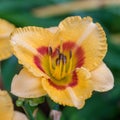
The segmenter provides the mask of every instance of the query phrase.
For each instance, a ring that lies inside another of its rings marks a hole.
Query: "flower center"
[[[57,47],[53,50],[51,46],[47,47],[48,46],[43,46],[37,49],[37,50],[39,53],[39,54],[34,56],[34,62],[37,67],[43,72],[49,76],[54,80],[56,80],[60,82],[62,80],[67,80],[72,74],[76,68],[80,68],[83,65],[84,61],[84,52],[82,48],[78,46],[73,42],[66,42],[61,45]]]
[[[49,64],[50,72],[52,76],[53,77],[58,80],[64,79],[65,77],[71,73],[72,69],[72,58],[73,60],[72,55],[72,51],[71,50],[68,52],[67,53],[69,54],[65,55],[64,53],[60,52],[60,50],[58,47],[56,50],[57,55],[56,56],[55,61],[55,65],[52,64],[52,56],[53,52],[52,54],[52,48],[50,47],[48,47],[49,62]]]

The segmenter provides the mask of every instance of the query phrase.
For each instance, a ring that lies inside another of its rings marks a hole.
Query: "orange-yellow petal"
[[[10,45],[10,41],[8,40],[11,38],[3,38],[1,39],[0,37],[0,61],[8,58],[12,55],[12,50]]]
[[[43,88],[41,83],[41,79],[36,77],[31,74],[33,73],[30,73],[27,69],[23,68],[25,69],[22,69],[20,73],[14,77],[12,82],[11,89],[12,94],[13,94],[20,97],[27,98],[33,98],[42,96],[46,94],[46,92]]]
[[[3,19],[0,19],[0,38],[5,38],[9,36],[15,28],[15,26],[11,23]]]
[[[7,21],[3,19],[0,19],[0,60],[2,60],[6,59],[12,55],[12,51],[10,45],[10,40],[9,42],[10,38],[10,35],[15,28],[15,26]]]
[[[20,28],[16,29],[16,31],[12,34],[11,38],[11,42],[14,52],[14,53],[19,60],[19,62],[25,66],[30,71],[36,76],[45,76],[45,74],[37,67],[39,66],[36,66],[35,62],[34,57],[38,55],[41,59],[42,58],[42,54],[39,52],[39,48],[44,47],[48,47],[50,43],[50,42],[53,38],[53,34],[46,29],[45,29],[38,27],[27,27],[23,28]]]
[[[76,42],[84,32],[84,29],[86,29],[81,26],[83,24],[81,22],[82,20],[80,16],[76,16],[74,17],[68,17],[62,21],[60,22],[59,26],[58,26],[60,30],[59,29],[60,39],[64,41],[63,42],[71,40],[70,41]]]
[[[59,29],[56,25],[55,27],[51,27],[46,29],[49,30],[52,34],[53,32],[54,36],[52,40],[50,42],[50,46],[51,46],[53,50],[60,45],[59,33]]]
[[[25,116],[26,115],[22,113],[17,111],[14,111],[14,115],[13,120],[27,120],[29,119]]]
[[[90,78],[90,73],[84,68],[80,68],[82,69],[77,69],[76,74],[77,72],[77,84],[75,85],[71,85],[64,87],[66,88],[62,88],[56,87],[57,86],[51,84],[48,79],[43,78],[42,82],[43,86],[43,87],[47,92],[51,99],[57,103],[64,105],[73,106],[74,106],[79,109],[83,107],[85,102],[85,99],[89,98],[91,96],[93,89]],[[59,81],[58,82],[59,84]]]
[[[59,25],[60,33],[59,31],[60,38],[63,42],[66,41],[70,41],[74,42],[83,49],[84,53],[84,63],[83,67],[84,67],[90,70],[90,71],[94,69],[99,65],[100,65],[106,53],[107,47],[106,41],[106,37],[103,28],[97,23],[93,23],[92,19],[89,17],[85,17],[82,19],[78,16],[74,16],[76,17],[69,17],[62,21]]]
[[[52,33],[55,34],[57,32],[58,28],[59,27],[54,26],[56,27],[50,27],[46,29],[48,30]]]
[[[114,84],[114,79],[112,74],[108,67],[103,63],[98,67],[98,68],[91,72],[92,76],[92,79],[91,77],[93,84],[94,90],[102,92],[107,91],[113,88]]]
[[[13,106],[12,101],[8,93],[5,91],[0,90],[0,120],[12,120],[14,112],[13,110]]]

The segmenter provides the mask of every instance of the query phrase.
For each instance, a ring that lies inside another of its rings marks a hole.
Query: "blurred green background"
[[[15,27],[32,26],[38,26],[47,27],[54,26],[58,25],[61,20],[68,16],[80,15],[82,17],[86,16],[90,16],[93,18],[94,22],[99,22],[103,27],[107,35],[108,45],[108,52],[104,60],[111,70],[114,76],[115,81],[115,85],[114,87],[111,91],[102,93],[94,92],[92,97],[86,101],[85,107],[79,110],[75,108],[70,107],[66,107],[62,108],[62,115],[61,120],[120,120],[120,5],[120,1],[115,0],[117,1],[116,5],[111,3],[110,4],[106,5],[105,6],[103,1],[103,4],[99,3],[100,5],[99,7],[93,6],[94,7],[89,7],[89,3],[91,6],[91,1],[88,1],[88,3],[81,7],[78,7],[75,11],[73,8],[76,8],[75,4],[73,3],[71,9],[69,7],[69,10],[65,9],[60,14],[60,9],[64,9],[62,7],[58,9],[57,9],[56,13],[51,14],[49,13],[49,9],[48,8],[48,13],[43,11],[42,10],[42,14],[38,14],[37,12],[37,16],[33,13],[33,9],[39,8],[43,8],[46,6],[54,5],[62,3],[64,5],[69,5],[70,2],[76,2],[75,0],[0,0],[0,18],[3,18],[11,22],[17,26]],[[18,72],[20,67],[21,67],[18,63],[16,58],[13,55],[12,57],[8,59],[1,62],[1,72],[3,83],[4,90],[5,89],[10,90],[10,87],[11,81],[14,75]],[[45,111],[41,109],[40,116],[40,120],[47,120],[48,118],[46,111]],[[79,3],[80,6],[83,4]],[[47,106],[44,105],[42,108]],[[50,8],[51,12],[52,13],[52,11]],[[78,1],[81,2],[80,0]],[[85,7],[88,6],[87,8]]]

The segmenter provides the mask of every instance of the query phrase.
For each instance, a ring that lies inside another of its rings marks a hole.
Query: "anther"
[[[50,47],[48,47],[48,54],[51,55],[52,55],[52,48]]]
[[[72,58],[72,51],[70,50],[69,54],[69,58]]]
[[[61,52],[59,55],[59,59],[62,60],[64,56]]]
[[[58,57],[56,60],[56,65],[60,65],[60,59]]]
[[[63,63],[64,65],[67,61],[67,57],[65,56],[64,55],[62,59]]]

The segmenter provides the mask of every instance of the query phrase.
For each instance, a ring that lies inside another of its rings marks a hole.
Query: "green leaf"
[[[120,69],[120,53],[119,49],[118,51],[116,47],[111,44],[108,44],[108,51],[105,58],[105,62],[108,63],[106,64],[112,68]]]
[[[47,120],[46,116],[43,114],[41,110],[37,110],[39,111],[37,112],[35,120]]]
[[[47,96],[46,99],[47,97],[47,101],[49,106],[51,110],[54,109],[55,110],[59,110],[60,108],[59,109],[59,104],[58,104],[53,101]]]
[[[19,65],[17,60],[16,57],[12,56],[12,57],[8,59],[1,62],[1,71],[3,83],[4,88],[9,91],[10,91],[11,82],[15,74],[18,73],[21,68],[21,65]]]

